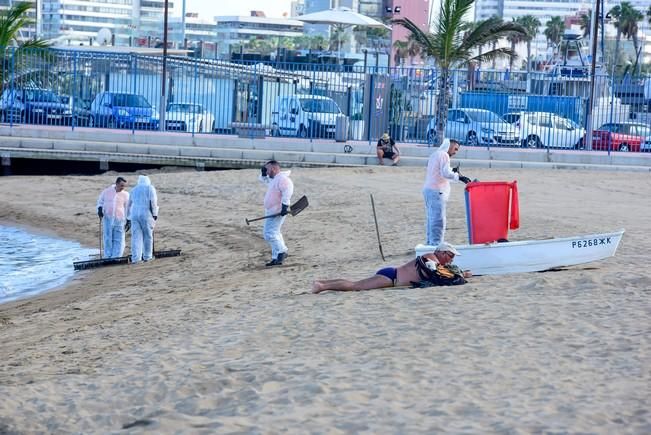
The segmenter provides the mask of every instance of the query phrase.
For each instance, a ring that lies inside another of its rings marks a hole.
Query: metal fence
[[[2,95],[0,99],[0,117],[4,123],[46,123],[69,126],[159,130],[164,119],[165,129],[200,134],[276,135],[345,140],[375,141],[385,131],[398,141],[433,145],[438,85],[436,69],[330,65],[272,62],[262,63],[232,62],[171,56],[167,57],[164,86],[162,56],[86,51],[81,46],[63,49],[25,51],[11,48],[2,51]],[[468,70],[453,70],[448,85],[450,92],[446,136],[472,146],[546,147],[572,149],[585,147],[590,80],[586,67],[557,67],[547,72],[523,72]],[[592,116],[594,129],[592,149],[612,151],[651,151],[651,80],[631,77],[614,77],[601,73],[596,76]]]

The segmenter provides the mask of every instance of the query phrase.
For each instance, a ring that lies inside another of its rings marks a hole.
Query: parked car
[[[71,113],[72,122],[73,122],[75,126],[88,126],[91,114],[90,109],[90,105],[89,101],[80,98],[67,95],[61,95],[61,102],[66,105]]]
[[[641,151],[641,145],[645,140],[646,137],[651,136],[651,127],[645,124],[628,122],[621,122],[617,123],[607,123],[603,125],[598,129],[593,131],[592,150],[605,150],[620,151],[624,152],[633,151],[637,152]]]
[[[0,116],[3,122],[30,123],[35,123],[64,125],[69,124],[71,117],[71,112],[67,106],[61,102],[60,97],[50,90],[35,88],[15,88],[5,90],[0,98]]]
[[[199,133],[204,133],[213,132],[214,128],[214,117],[210,113],[206,111],[202,105],[189,103],[169,103],[167,109],[165,119],[166,130],[172,130]]]
[[[448,119],[445,132],[447,138],[454,139],[469,146],[485,145],[516,146],[520,146],[520,133],[518,127],[507,123],[495,113],[491,111],[483,109],[460,108],[448,110]],[[429,123],[427,129],[427,135],[428,143],[432,144],[435,136],[436,123],[436,119],[432,118]]]
[[[153,106],[142,96],[137,94],[106,92],[101,92],[95,98],[91,104],[89,126],[117,128],[158,129],[159,123],[159,114]]]
[[[641,145],[640,151],[643,152],[651,152],[651,136],[647,136],[649,137],[646,137],[644,142]]]
[[[585,130],[572,120],[553,113],[545,112],[529,112],[521,111],[508,113],[502,117],[505,121],[519,128],[520,134],[520,139],[523,147],[536,148],[544,147],[557,148],[582,148],[585,134]]]
[[[298,136],[303,138],[310,137],[334,137],[335,131],[336,117],[342,113],[339,107],[335,101],[328,97],[315,95],[296,95],[292,96],[279,98],[277,110],[273,112],[272,125],[272,135],[289,135]]]

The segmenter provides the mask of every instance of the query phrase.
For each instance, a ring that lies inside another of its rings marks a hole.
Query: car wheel
[[[117,128],[116,127],[116,123],[114,118],[113,117],[109,117],[107,124],[107,127],[113,129]]]
[[[20,115],[20,123],[25,124],[27,120],[27,117],[25,112],[21,112]]]
[[[215,131],[215,121],[212,121],[211,126],[210,133],[214,133]]]
[[[619,146],[619,151],[623,152],[627,152],[630,151],[628,144],[624,143]]]
[[[92,128],[93,127],[95,127],[95,123],[94,118],[93,116],[90,116],[88,120],[87,125]]]
[[[525,141],[525,147],[530,148],[540,148],[542,144],[541,143],[538,137],[534,135],[530,135]]]
[[[433,130],[429,130],[427,134],[427,141],[428,147],[430,147],[434,145],[435,135],[435,131]]]
[[[306,127],[302,125],[301,126],[298,132],[298,136],[301,138],[307,138],[308,136],[308,132]]]
[[[200,121],[197,131],[197,132],[202,133],[203,133],[203,123],[204,122]]]
[[[271,136],[274,137],[279,137],[280,135],[280,133],[279,128],[277,124],[273,124],[271,128]]]
[[[3,111],[1,112],[0,113],[0,122],[5,123],[6,121],[6,115],[4,111]]]
[[[473,131],[472,131],[468,133],[466,141],[466,145],[471,146],[478,146],[479,144],[478,138],[475,132]]]
[[[574,149],[578,150],[582,150],[585,149],[584,141],[583,138],[580,138],[578,142],[575,144]]]

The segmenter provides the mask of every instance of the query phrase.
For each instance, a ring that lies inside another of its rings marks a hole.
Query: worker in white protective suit
[[[159,210],[156,190],[148,177],[144,175],[140,175],[136,186],[132,189],[128,206],[128,216],[131,222],[131,263],[139,263],[141,260],[148,261],[153,259],[153,231],[158,215]]]
[[[446,220],[447,204],[451,190],[449,180],[460,181],[466,184],[471,181],[470,179],[458,173],[457,170],[450,167],[450,159],[458,152],[460,144],[455,140],[443,139],[441,146],[430,157],[428,163],[425,182],[422,190],[424,198],[426,211],[426,244],[430,246],[437,246],[444,241],[444,235],[446,227]]]
[[[117,177],[116,182],[102,191],[97,202],[97,212],[101,221],[103,248],[103,258],[109,258],[122,257],[125,247],[125,234],[129,229],[129,222],[127,219],[127,206],[129,199],[129,194],[125,189],[127,182],[123,177]]]
[[[266,263],[266,266],[271,266],[282,265],[283,261],[287,255],[288,250],[281,233],[281,228],[289,211],[291,198],[293,194],[294,186],[292,181],[289,177],[292,171],[281,171],[280,164],[274,160],[270,160],[261,169],[261,174],[259,179],[268,186],[264,199],[265,216],[274,215],[279,215],[265,220],[263,231],[264,239],[268,242],[271,247],[272,253],[272,258],[270,262]]]

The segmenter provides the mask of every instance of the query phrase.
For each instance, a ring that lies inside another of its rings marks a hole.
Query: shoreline
[[[283,431],[321,431],[328,426],[342,432],[384,432],[483,431],[487,427],[526,432],[645,432],[651,425],[651,394],[639,386],[651,384],[651,344],[648,251],[640,247],[651,245],[648,227],[651,174],[636,174],[635,186],[625,181],[628,174],[550,169],[472,169],[471,179],[519,181],[521,229],[510,234],[510,241],[627,230],[614,258],[561,271],[471,278],[467,285],[451,288],[377,290],[364,292],[309,294],[313,279],[344,277],[359,280],[387,265],[397,265],[413,257],[415,246],[424,238],[423,168],[362,168],[292,169],[296,198],[307,194],[311,205],[298,216],[288,218],[282,230],[291,256],[281,268],[264,268],[270,254],[259,224],[247,226],[244,219],[260,215],[264,190],[255,170],[203,172],[145,171],[158,191],[160,215],[155,232],[157,249],[183,249],[182,256],[133,265],[117,266],[77,272],[65,287],[31,298],[0,305],[0,345],[6,356],[0,371],[0,429],[21,432],[112,432],[141,419],[150,421],[146,429],[161,433],[180,431],[230,432]],[[91,247],[97,243],[96,197],[119,174],[109,173],[97,176],[2,177],[5,188],[0,197],[0,222],[15,220]],[[454,244],[465,244],[467,236],[462,185],[452,185],[446,240]],[[368,193],[374,195],[386,263],[380,258]],[[124,174],[132,188],[138,173]]]

